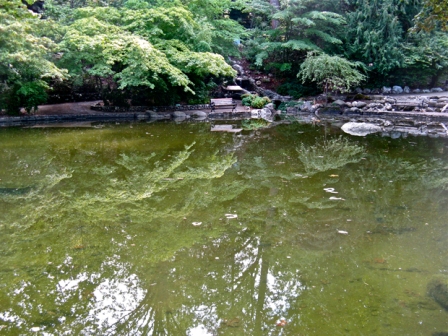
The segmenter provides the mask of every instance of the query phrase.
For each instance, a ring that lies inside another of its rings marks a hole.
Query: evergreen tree
[[[370,65],[371,70],[383,75],[391,71],[392,69],[404,66],[405,56],[403,50],[407,29],[412,26],[412,19],[416,12],[417,7],[407,1],[395,0],[349,0],[349,10],[346,16],[348,24],[346,38],[347,53],[351,59],[358,60]]]

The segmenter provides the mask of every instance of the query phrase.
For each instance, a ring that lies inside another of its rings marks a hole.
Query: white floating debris
[[[334,190],[336,189],[332,188],[324,188],[323,190],[327,192],[337,194],[338,192]]]
[[[238,217],[237,214],[225,214],[225,217],[228,219],[233,219]]]
[[[333,197],[333,196],[328,199],[333,200],[346,200],[340,197]]]
[[[36,332],[40,331],[40,327],[32,327],[30,330],[30,331],[35,332]]]
[[[192,225],[197,226],[199,226],[203,223],[201,222],[192,222]]]
[[[348,235],[348,232],[343,230],[337,230],[337,233],[340,234],[344,235]]]

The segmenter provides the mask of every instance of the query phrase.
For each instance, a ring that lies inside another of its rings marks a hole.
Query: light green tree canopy
[[[309,81],[315,82],[322,87],[326,93],[329,90],[338,90],[342,92],[347,91],[353,86],[358,84],[366,78],[363,74],[359,72],[356,68],[362,65],[361,63],[355,63],[338,56],[330,56],[326,54],[316,55],[312,53],[308,53],[306,60],[301,64],[300,71],[297,76],[304,82]]]
[[[0,108],[6,108],[14,114],[23,105],[29,112],[44,100],[48,81],[62,79],[67,73],[55,66],[52,60],[56,45],[51,39],[45,36],[45,31],[52,29],[53,22],[41,20],[26,10],[21,2],[16,0],[2,0],[0,7],[0,96]]]
[[[195,76],[213,76],[218,77],[233,76],[235,72],[220,55],[209,52],[200,51],[201,47],[208,44],[209,40],[204,34],[187,9],[181,7],[125,9],[119,10],[108,7],[83,8],[76,11],[74,16],[75,20],[69,27],[61,43],[64,53],[61,64],[70,70],[72,74],[80,76],[84,74],[111,79],[117,83],[119,89],[135,88],[140,87],[161,90],[167,92],[174,86],[194,95]]]

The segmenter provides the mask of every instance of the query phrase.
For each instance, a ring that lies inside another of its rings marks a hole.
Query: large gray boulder
[[[368,105],[367,104],[366,102],[358,101],[354,101],[356,102],[352,102],[352,106],[355,107],[362,108]]]
[[[178,111],[173,112],[171,115],[173,118],[186,118],[187,116],[184,112]]]
[[[439,87],[435,87],[437,88],[433,88],[432,87],[431,92],[443,92],[443,89]]]
[[[275,107],[273,103],[268,103],[270,104],[267,104],[264,108],[268,110],[272,113],[273,113],[277,112],[275,111]]]
[[[238,64],[236,64],[236,63],[232,65],[232,68],[237,71],[238,75],[243,76],[244,74],[244,70],[242,66]]]
[[[304,112],[311,112],[312,106],[313,105],[311,101],[306,101],[300,106],[300,110]]]
[[[384,130],[379,126],[374,124],[361,122],[363,123],[353,122],[349,122],[344,124],[341,128],[343,131],[349,134],[357,136],[365,136],[372,133],[382,132]]]
[[[366,108],[370,110],[374,110],[381,109],[383,108],[383,104],[377,103],[371,103],[367,105]]]
[[[207,113],[203,111],[194,111],[191,115],[195,117],[207,117]]]
[[[411,91],[409,87],[407,86],[406,85],[403,89],[403,92],[407,94],[409,94]]]
[[[361,111],[359,108],[355,107],[350,107],[348,110],[349,112],[354,113],[360,113]]]
[[[347,103],[342,100],[339,99],[335,101],[330,104],[336,105],[340,107],[348,105],[346,104]]]
[[[151,119],[164,119],[164,116],[154,111],[149,110],[147,111],[146,112],[146,113],[149,117]]]
[[[399,94],[403,93],[403,88],[400,86],[399,86],[396,85],[392,87],[392,93]]]
[[[392,88],[383,86],[382,91],[383,94],[390,94],[392,92]]]
[[[396,103],[396,99],[391,97],[385,97],[384,102],[387,103],[394,104]]]

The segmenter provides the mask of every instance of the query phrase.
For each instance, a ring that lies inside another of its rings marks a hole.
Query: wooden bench
[[[212,113],[215,109],[220,108],[228,108],[232,107],[232,111],[233,113],[235,109],[237,104],[236,103],[232,98],[216,98],[210,100],[210,105]]]

